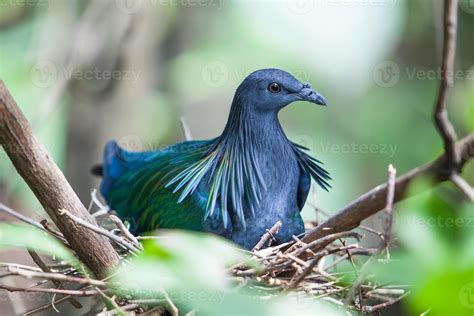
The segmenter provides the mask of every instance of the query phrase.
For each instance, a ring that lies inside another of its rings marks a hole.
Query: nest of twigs
[[[272,246],[273,235],[277,233],[282,223],[277,222],[262,238],[250,253],[253,259],[260,263],[260,268],[250,267],[240,264],[229,267],[230,277],[238,284],[250,284],[266,297],[290,291],[305,300],[322,299],[358,312],[369,313],[378,311],[396,303],[408,294],[406,287],[375,284],[362,268],[373,260],[389,260],[387,256],[382,255],[383,248],[362,248],[358,242],[362,236],[356,232],[335,233],[306,244],[295,236],[293,242]],[[38,267],[9,263],[0,263],[0,269],[5,271],[0,277],[15,276],[39,281],[22,288],[1,285],[2,289],[12,292],[52,293],[51,301],[24,314],[31,315],[51,308],[57,310],[57,305],[66,302],[77,308],[83,307],[78,299],[84,297],[97,298],[89,306],[89,313],[104,315],[128,314],[133,315],[141,314],[154,315],[166,314],[179,315],[179,310],[166,293],[155,299],[149,297],[142,299],[115,296],[107,279],[99,280],[87,276],[65,263],[51,259],[48,264],[34,251],[28,250]],[[75,217],[66,210],[62,211],[62,216],[68,216],[79,224],[109,238],[124,261],[139,254],[142,249],[141,240],[155,237],[149,236],[133,236],[116,216],[110,214],[109,209],[100,203],[93,193],[93,200],[100,209],[93,213],[98,222],[109,223],[103,227],[93,225]],[[56,238],[68,246],[61,234],[52,228],[48,221],[44,220],[40,223]],[[341,271],[338,267],[343,264],[351,266],[352,271]],[[371,229],[363,228],[383,239],[384,235]],[[352,281],[347,281],[347,274],[352,274]],[[112,223],[115,227],[106,227]],[[314,226],[315,222],[307,225]]]

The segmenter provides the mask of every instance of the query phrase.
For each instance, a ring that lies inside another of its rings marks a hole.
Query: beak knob
[[[313,89],[311,88],[309,84],[304,84],[300,94],[303,100],[314,103],[320,105],[327,106],[327,101],[325,97],[324,97]]]

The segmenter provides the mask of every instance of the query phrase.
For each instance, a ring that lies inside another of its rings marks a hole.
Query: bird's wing
[[[148,231],[160,227],[202,230],[202,221],[205,209],[205,196],[197,194],[178,205],[179,195],[173,190],[167,187],[168,182],[181,172],[200,159],[207,150],[212,141],[190,141],[176,144],[161,150],[145,152],[129,152],[122,149],[114,142],[109,142],[105,147],[103,166],[103,177],[101,185],[101,192],[110,207],[117,211],[121,218],[130,221],[131,231],[138,232]]]
[[[297,158],[301,171],[300,180],[298,190],[298,204],[301,209],[307,197],[310,185],[310,181],[309,177],[313,179],[320,187],[327,191],[331,187],[328,182],[331,178],[328,172],[319,165],[324,164],[304,151],[308,151],[308,148],[295,143],[291,143],[295,154]]]
[[[310,190],[311,182],[311,178],[308,172],[304,169],[300,167],[300,176],[298,185],[297,196],[297,204],[300,211],[302,211],[303,207],[305,203]]]

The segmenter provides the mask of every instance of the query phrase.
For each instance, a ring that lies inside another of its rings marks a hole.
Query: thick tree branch
[[[100,278],[106,277],[108,271],[118,262],[119,257],[108,240],[103,236],[94,233],[78,224],[66,216],[60,216],[59,209],[67,209],[75,216],[80,218],[87,222],[94,223],[94,219],[87,211],[56,164],[46,150],[34,136],[29,124],[2,81],[0,81],[0,143],[13,163],[18,172],[23,178],[51,218],[55,223],[79,258]]]
[[[378,186],[361,196],[340,210],[337,214],[318,226],[307,234],[302,240],[307,243],[331,234],[350,230],[358,226],[361,221],[369,217],[385,207],[387,192],[387,183]],[[395,182],[395,187],[394,202],[400,201],[404,196],[408,185],[418,178],[429,177],[436,183],[442,182],[450,179],[449,174],[446,173],[446,165],[447,155],[444,154],[434,161],[423,166],[416,168],[397,178]],[[474,159],[474,134],[471,134],[460,140],[455,146],[455,149],[461,158],[459,168],[461,169],[467,161]]]

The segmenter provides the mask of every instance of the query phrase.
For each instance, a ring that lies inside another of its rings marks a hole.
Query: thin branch
[[[361,221],[376,213],[385,207],[387,194],[387,184],[385,183],[372,189],[347,205],[336,214],[309,232],[303,239],[304,242],[308,243],[333,233],[341,232],[350,230],[360,225]],[[408,185],[417,179],[428,177],[431,178],[434,183],[438,183],[449,180],[449,178],[446,173],[446,155],[443,154],[436,160],[423,166],[414,169],[396,178],[395,185],[394,203],[406,198],[405,194]],[[460,154],[461,160],[460,165],[460,169],[469,161],[474,158],[474,132],[457,142],[456,149]]]
[[[184,117],[182,115],[180,118],[181,128],[182,128],[185,140],[188,141],[193,140],[193,139],[190,128],[189,127]]]
[[[4,285],[0,284],[0,289],[2,289],[11,292],[25,292],[48,293],[52,293],[77,296],[94,296],[100,294],[95,290],[68,290],[64,289],[44,288],[23,288],[11,286]]]
[[[341,238],[345,238],[352,237],[357,239],[361,239],[361,235],[355,232],[344,231],[346,232],[340,232],[328,235],[325,236],[317,240],[314,240],[309,243],[305,244],[303,239],[303,246],[299,249],[296,244],[284,252],[287,253],[292,253],[296,256],[300,256],[302,254],[307,250],[310,250],[315,252],[325,247],[332,242]]]
[[[390,245],[392,237],[393,213],[392,215],[395,190],[396,169],[390,164],[388,168],[388,172],[389,174],[387,184],[387,194],[386,205],[385,209],[387,213],[387,224],[385,233],[381,249],[387,249]]]
[[[20,220],[37,228],[44,231],[49,232],[45,230],[45,228],[39,223],[26,216],[15,211],[0,202],[0,211],[4,212]]]
[[[271,237],[273,237],[273,235],[277,234],[282,225],[281,221],[277,221],[273,226],[271,229],[267,230],[267,232],[262,236],[260,240],[255,246],[252,250],[252,252],[254,252],[260,250]]]
[[[135,246],[140,247],[142,247],[141,246],[137,238],[132,234],[129,231],[125,226],[121,220],[117,216],[113,215],[109,215],[109,217],[115,224],[126,238],[132,242]]]
[[[110,297],[106,295],[103,291],[98,288],[96,288],[96,289],[101,296],[111,304],[118,313],[120,315],[127,315],[127,314],[116,302],[114,297]]]
[[[23,316],[32,315],[39,312],[50,308],[54,305],[59,305],[59,304],[72,298],[74,297],[71,295],[67,295],[59,299],[55,300],[50,303],[45,304],[41,306],[27,312],[23,314]]]
[[[453,84],[454,64],[456,45],[457,12],[458,4],[458,0],[445,0],[444,16],[443,43],[443,52],[441,70],[442,77],[434,112],[434,118],[435,124],[443,140],[446,156],[446,163],[449,171],[456,172],[460,162],[459,152],[455,149],[455,144],[457,137],[453,126],[448,118],[447,105],[448,93]]]
[[[398,297],[399,298],[392,299],[388,301],[377,305],[371,306],[364,306],[363,308],[363,312],[366,313],[370,314],[392,305],[400,301],[406,297],[410,294],[410,292],[406,292],[406,293]]]
[[[52,273],[51,269],[47,266],[38,254],[33,250],[27,249],[29,250],[27,250],[34,262],[45,272]],[[80,309],[82,306],[75,298],[71,297],[68,301],[76,308]],[[58,288],[60,287],[61,283],[57,280],[52,280],[53,284]],[[12,272],[10,268],[10,272]],[[52,302],[54,303],[54,299]]]
[[[169,296],[167,292],[163,289],[160,291],[163,293],[165,300],[167,303],[169,311],[170,312],[172,316],[179,316],[179,311],[178,309]]]
[[[122,238],[100,227],[85,221],[78,217],[72,214],[68,210],[62,209],[58,212],[62,215],[65,215],[78,224],[98,234],[105,236],[134,253],[138,253],[139,251],[135,246],[129,243]]]
[[[22,276],[26,278],[39,278],[64,282],[74,283],[84,285],[89,285],[105,287],[106,283],[99,280],[95,280],[87,278],[81,278],[68,276],[60,273],[43,272],[39,272],[24,270],[12,267],[8,267],[8,271],[15,275]]]
[[[324,250],[316,255],[309,264],[309,265],[304,268],[304,270],[293,279],[291,280],[287,286],[287,289],[292,289],[296,288],[299,283],[304,280],[304,279],[316,266],[323,257],[329,254],[328,250]]]
[[[459,190],[472,202],[474,202],[474,188],[463,178],[457,173],[453,173],[450,178],[451,182],[458,187]]]

